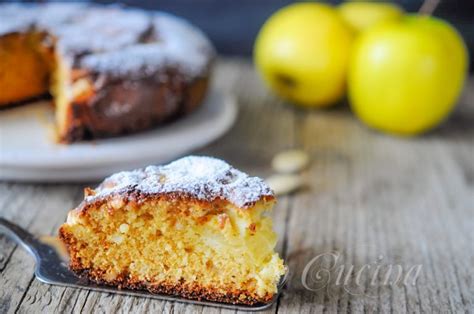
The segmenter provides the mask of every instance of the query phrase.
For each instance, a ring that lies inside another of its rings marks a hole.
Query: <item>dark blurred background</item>
[[[92,2],[103,3],[122,3],[128,6],[137,7],[153,10],[163,10],[186,18],[202,29],[208,34],[220,53],[228,55],[251,55],[253,42],[260,27],[271,14],[280,8],[293,2],[286,0],[161,0],[115,1],[99,0]],[[434,14],[451,22],[460,32],[464,38],[469,48],[471,60],[471,71],[473,70],[474,36],[474,0],[442,0]],[[423,0],[401,0],[392,2],[399,4],[408,12],[416,12],[421,6]],[[344,1],[325,1],[336,5]],[[0,0],[0,2],[33,2],[31,1],[6,1]]]

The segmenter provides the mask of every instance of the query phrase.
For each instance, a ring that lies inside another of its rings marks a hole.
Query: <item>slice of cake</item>
[[[189,156],[164,166],[150,166],[144,169],[118,173],[108,178],[95,190],[87,189],[84,201],[68,214],[67,222],[60,227],[59,235],[68,248],[71,269],[76,273],[96,282],[132,289],[145,289],[153,293],[166,293],[188,298],[242,304],[268,303],[277,291],[277,285],[285,270],[283,262],[274,251],[277,237],[272,228],[272,221],[267,215],[275,201],[272,191],[260,178],[250,177],[217,158]]]

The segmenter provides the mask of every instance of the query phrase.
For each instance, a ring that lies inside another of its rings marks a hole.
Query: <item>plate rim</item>
[[[186,123],[202,110],[202,106],[194,112],[169,124],[155,129],[126,136],[93,141],[90,143],[81,143],[60,147],[58,153],[65,150],[72,150],[76,149],[74,145],[91,146],[86,149],[93,149],[102,143],[107,145],[106,151],[97,156],[86,159],[55,158],[51,159],[46,155],[41,155],[34,158],[15,158],[19,154],[9,154],[4,149],[0,154],[0,169],[10,169],[8,170],[20,169],[24,170],[71,169],[77,170],[81,168],[88,167],[112,166],[118,164],[132,163],[140,160],[151,159],[155,158],[157,149],[153,147],[153,137],[144,138],[143,136],[153,136],[153,132],[156,132],[155,136],[160,136],[159,133],[166,132],[168,128],[175,127],[182,128],[186,126]],[[206,105],[211,106],[213,102],[222,103],[221,113],[218,119],[213,120],[216,129],[213,133],[208,133],[207,138],[195,145],[189,145],[190,147],[184,150],[194,150],[212,142],[227,132],[232,126],[236,119],[238,111],[236,97],[229,93],[224,93],[211,89],[206,97],[203,105]],[[130,149],[128,144],[136,140],[140,143],[132,144],[140,148],[140,157],[131,154],[125,155],[120,154]],[[187,126],[188,129],[197,128],[204,128],[209,124],[209,120],[203,120],[201,123],[194,127]],[[122,141],[126,141],[125,146]],[[116,141],[120,143],[113,143]]]

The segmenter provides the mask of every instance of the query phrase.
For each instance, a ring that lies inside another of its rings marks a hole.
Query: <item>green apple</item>
[[[339,13],[346,22],[349,25],[357,32],[361,32],[379,23],[386,22],[396,21],[402,18],[404,12],[402,8],[397,5],[392,3],[376,2],[368,2],[350,1],[339,5],[338,9]]]
[[[266,83],[280,96],[296,104],[309,107],[320,107],[332,105],[345,95],[347,71],[353,37],[351,29],[347,26],[334,8],[326,4],[305,2],[290,5],[281,9],[271,16],[264,24],[257,37],[254,49],[254,59],[256,66]]]
[[[349,68],[348,82],[350,103],[356,115],[369,126],[391,133],[406,135],[418,134],[436,126],[451,113],[462,90],[468,67],[468,56],[466,46],[458,32],[447,22],[431,16],[413,15],[396,22],[376,26],[363,33],[356,42]]]

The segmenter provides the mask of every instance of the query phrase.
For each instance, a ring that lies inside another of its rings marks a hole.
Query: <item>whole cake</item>
[[[75,3],[52,3],[48,4],[0,4],[0,108],[37,98],[49,93],[52,97],[55,109],[58,140],[65,143],[131,133],[147,129],[191,111],[201,103],[206,93],[214,51],[213,47],[203,33],[182,19],[164,13],[127,9],[117,6],[104,6]]]
[[[189,156],[164,166],[150,166],[144,169],[118,173],[108,178],[95,190],[87,189],[84,201],[68,214],[67,222],[61,226],[59,233],[61,240],[66,244],[70,257],[70,267],[74,272],[95,282],[133,289],[145,289],[153,293],[173,294],[189,298],[243,304],[268,303],[277,291],[277,284],[285,271],[283,262],[274,251],[277,238],[268,215],[275,201],[272,191],[261,179],[244,174],[222,161],[214,158]]]

